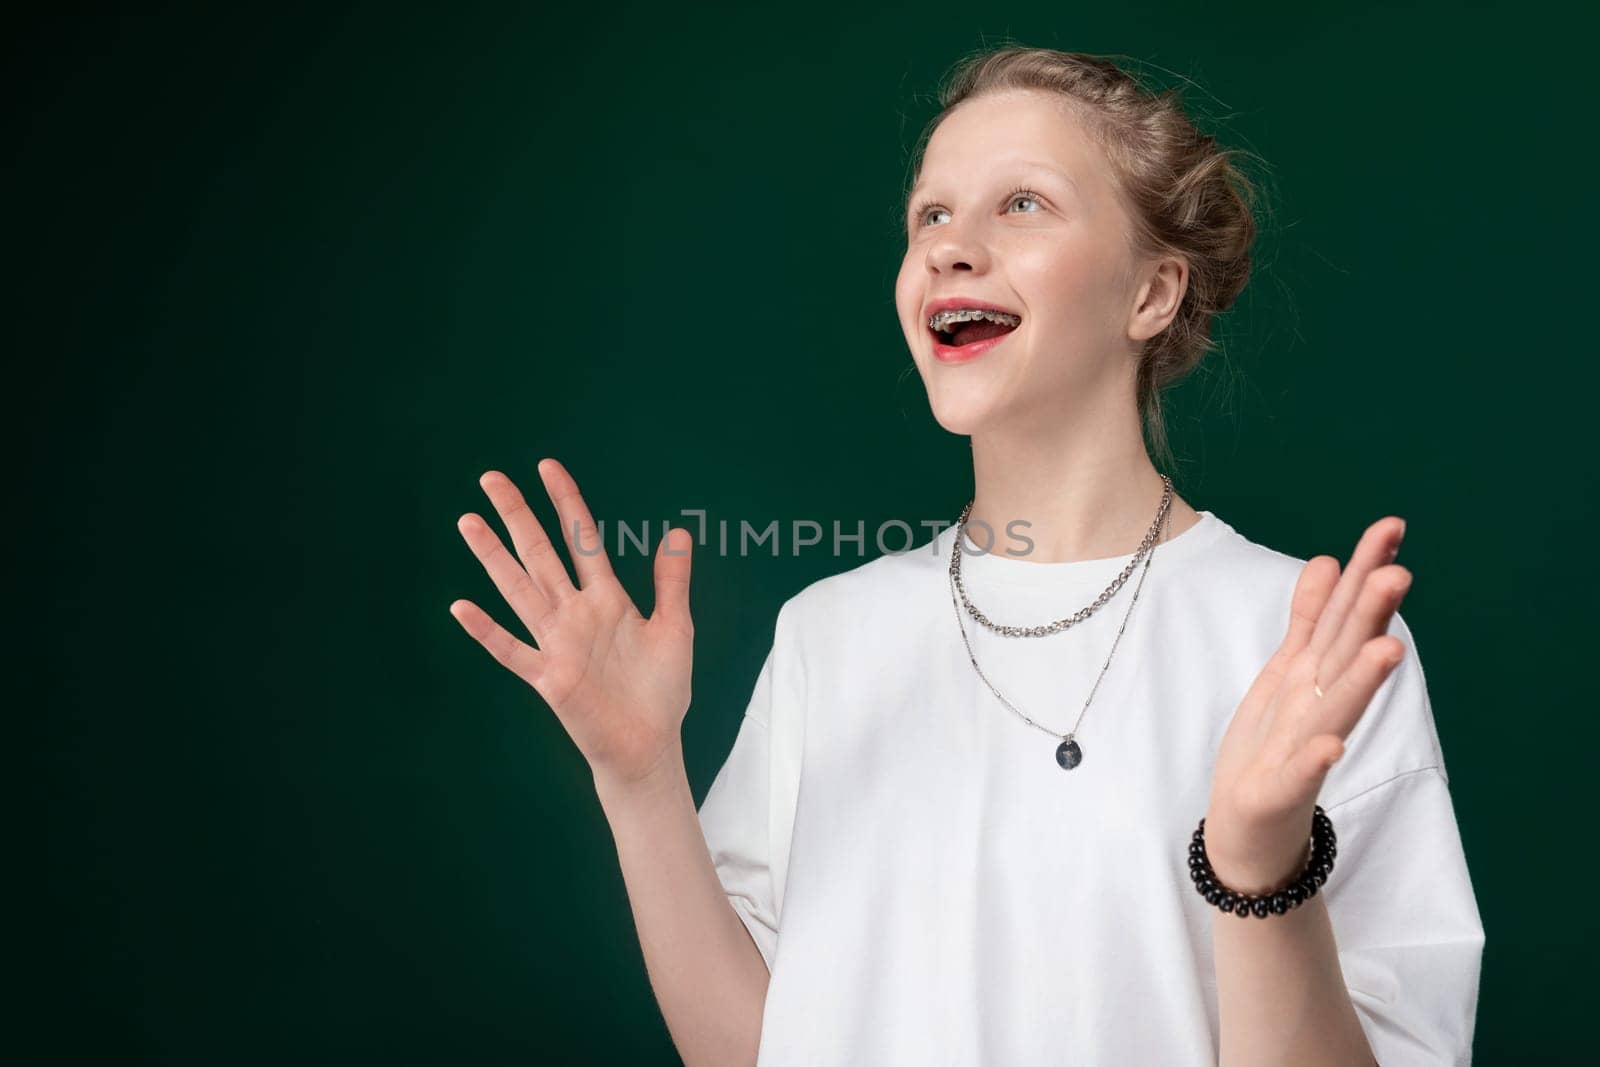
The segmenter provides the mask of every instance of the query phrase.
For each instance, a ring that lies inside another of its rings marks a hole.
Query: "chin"
[[[952,434],[972,437],[994,422],[997,413],[993,405],[986,403],[972,403],[968,397],[948,402],[930,403],[932,414],[941,427]]]
[[[918,368],[931,414],[941,427],[952,434],[970,435],[992,421],[998,412],[998,405],[992,389],[976,381],[969,381],[958,386],[936,374],[930,383],[928,371],[918,360]]]

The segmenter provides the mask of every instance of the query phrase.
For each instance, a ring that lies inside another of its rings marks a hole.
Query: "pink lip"
[[[960,363],[970,361],[984,354],[1013,335],[1017,331],[1011,331],[999,336],[962,346],[947,345],[937,340],[933,344],[934,354],[937,360],[944,363]]]
[[[1013,330],[994,338],[959,347],[945,344],[940,341],[938,332],[930,328],[928,332],[932,336],[935,358],[944,363],[958,363],[967,362],[984,354],[1017,331]],[[923,313],[924,324],[933,315],[941,311],[962,308],[975,308],[1017,315],[1013,310],[986,301],[965,297],[947,297],[928,304]]]

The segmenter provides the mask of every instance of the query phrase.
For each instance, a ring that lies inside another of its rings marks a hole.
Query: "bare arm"
[[[1342,573],[1336,557],[1318,555],[1305,564],[1295,587],[1286,637],[1242,700],[1219,749],[1204,834],[1206,851],[1220,884],[1243,894],[1265,894],[1287,886],[1307,861],[1316,799],[1330,768],[1345,752],[1345,741],[1407,649],[1403,641],[1386,630],[1411,581],[1409,570],[1394,564],[1405,524],[1396,517],[1370,524]],[[1311,1067],[1368,1067],[1375,1059],[1345,983],[1325,897],[1320,892],[1294,909],[1261,918],[1218,911],[1212,920],[1221,1032],[1220,1062],[1227,1067],[1251,1067],[1289,1063]]]
[[[517,638],[469,600],[453,601],[450,612],[497,661],[537,690],[587,761],[614,838],[648,973],[672,1037],[687,1067],[732,1067],[756,1062],[768,976],[765,961],[720,884],[689,788],[681,745],[681,728],[690,700],[693,630],[689,601],[691,536],[672,529],[657,548],[654,571],[656,599],[653,615],[644,618],[617,580],[581,492],[562,464],[547,458],[538,467],[556,510],[580,581],[577,587],[518,488],[502,472],[489,471],[479,480],[511,534],[514,555],[479,515],[462,515],[457,527],[537,647]]]
[[[1213,932],[1222,1033],[1221,1063],[1230,1067],[1288,1063],[1334,1067],[1362,1067],[1376,1063],[1355,1011],[1339,964],[1337,947],[1324,895],[1320,892],[1299,907],[1267,919],[1243,918],[1214,909]],[[1218,874],[1242,892],[1265,892],[1283,882],[1250,884],[1243,876]]]
[[[608,786],[597,776],[596,789],[612,830],[650,981],[673,1040],[687,1067],[720,1067],[755,1064],[769,975],[765,960],[729,901],[718,878],[698,818],[681,753],[677,749],[650,778],[629,785]]]

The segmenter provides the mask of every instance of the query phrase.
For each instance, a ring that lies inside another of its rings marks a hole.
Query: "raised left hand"
[[[1342,576],[1337,558],[1323,554],[1307,561],[1296,583],[1285,640],[1263,668],[1236,711],[1220,745],[1205,826],[1206,851],[1219,881],[1241,893],[1264,893],[1281,887],[1301,872],[1309,856],[1312,817],[1321,786],[1330,768],[1344,753],[1344,741],[1405,652],[1404,642],[1387,632],[1391,618],[1411,584],[1412,574],[1394,563],[1406,524],[1392,515],[1373,523],[1361,537]]]

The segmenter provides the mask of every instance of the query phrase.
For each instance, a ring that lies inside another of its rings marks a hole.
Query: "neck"
[[[1034,546],[1025,558],[1037,562],[1068,562],[1112,557],[1135,552],[1157,517],[1164,490],[1162,476],[1148,457],[1135,420],[1132,433],[1105,434],[1101,427],[1065,428],[1055,436],[991,434],[973,435],[975,490],[970,518],[973,542],[1018,545],[1017,536],[1030,538]],[[1166,521],[1157,534],[1157,543],[1172,539],[1200,520],[1197,512],[1178,496],[1175,486]],[[1016,521],[1015,534],[1008,532],[1008,524]]]

